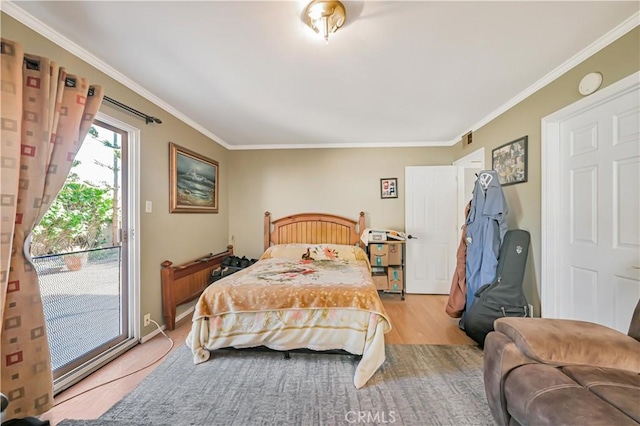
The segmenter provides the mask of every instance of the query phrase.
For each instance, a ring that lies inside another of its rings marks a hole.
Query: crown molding
[[[8,0],[0,0],[0,10],[4,12],[47,39],[81,59],[128,88],[137,94],[151,102],[227,149],[232,149],[234,148],[222,139],[193,120],[119,71],[88,51],[81,47],[47,25],[27,12],[12,1]]]
[[[435,141],[431,142],[425,141],[420,142],[390,142],[368,143],[330,143],[308,144],[280,144],[258,145],[248,145],[232,146],[229,150],[271,150],[294,149],[313,149],[346,148],[400,148],[423,147],[439,147],[448,146],[448,142],[444,141]]]
[[[480,128],[504,113],[517,104],[530,96],[556,79],[604,48],[640,25],[640,12],[636,12],[620,24],[594,42],[553,70],[526,89],[483,118],[457,137],[447,143],[448,147],[454,145],[460,141],[464,135],[470,131],[474,131]]]

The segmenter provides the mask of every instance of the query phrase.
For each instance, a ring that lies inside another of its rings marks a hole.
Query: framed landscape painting
[[[218,213],[219,165],[217,161],[208,158],[170,142],[170,213]]]

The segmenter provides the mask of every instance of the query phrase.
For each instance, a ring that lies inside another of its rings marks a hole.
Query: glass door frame
[[[126,317],[122,319],[121,332],[120,336],[107,342],[99,348],[87,353],[79,364],[70,369],[63,367],[54,373],[54,393],[56,394],[68,388],[134,346],[140,343],[140,326],[139,322],[140,312],[140,243],[136,231],[140,229],[139,204],[139,158],[140,130],[128,124],[98,111],[94,124],[118,133],[122,135],[121,180],[122,196],[120,200],[122,212],[121,238],[123,242],[121,252],[121,272],[122,288],[126,287],[126,291],[120,291],[122,309],[127,313]]]

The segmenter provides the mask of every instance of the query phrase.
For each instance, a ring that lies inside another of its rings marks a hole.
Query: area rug
[[[474,346],[412,345],[386,345],[387,361],[362,389],[356,389],[352,382],[358,359],[347,355],[292,353],[290,360],[275,352],[248,352],[232,350],[217,350],[207,363],[193,365],[190,350],[184,346],[177,349],[133,391],[96,420],[66,420],[58,424],[65,426],[162,425],[318,425],[383,424],[406,425],[494,425],[485,397],[482,372],[482,351]]]

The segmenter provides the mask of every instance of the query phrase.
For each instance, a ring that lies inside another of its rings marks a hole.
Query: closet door
[[[457,247],[458,197],[457,180],[458,166],[419,166],[421,167],[405,167],[405,233],[417,238],[408,240],[406,246],[406,292],[422,294],[449,294],[452,276],[456,263],[455,255]]]
[[[605,104],[600,105],[560,123],[560,163],[562,168],[560,179],[560,205],[562,213],[560,225],[562,278],[558,293],[562,302],[558,304],[558,317],[590,321],[605,325],[627,333],[631,316],[640,294],[640,184],[640,137],[638,89]]]
[[[635,73],[543,119],[542,206],[542,317],[563,318],[593,322],[611,327],[626,333],[640,294],[640,222],[637,215],[640,210],[640,73]]]

